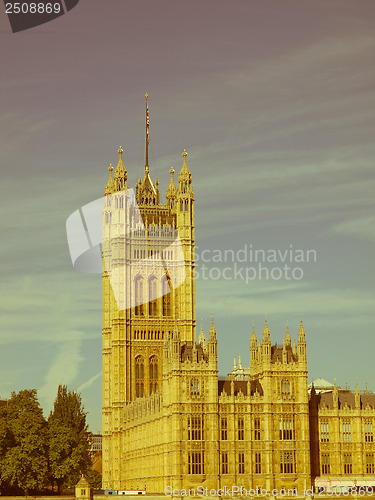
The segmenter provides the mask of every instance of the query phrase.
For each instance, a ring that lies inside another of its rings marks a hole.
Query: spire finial
[[[170,171],[171,176],[173,176],[174,172],[174,169],[172,165]]]
[[[185,160],[187,155],[186,149],[185,148],[182,154],[182,155],[184,158]]]
[[[265,313],[265,326],[269,326],[267,324],[267,313]]]
[[[113,167],[111,163],[110,166],[109,165],[108,169],[111,173],[113,171]]]
[[[122,159],[122,155],[123,151],[122,147],[120,146],[118,150],[119,155],[120,159]]]

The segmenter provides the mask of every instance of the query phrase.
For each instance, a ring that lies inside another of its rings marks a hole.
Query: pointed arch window
[[[135,370],[136,392],[136,397],[143,397],[144,395],[144,360],[142,356],[137,356],[135,360]]]
[[[163,278],[162,287],[163,294],[162,299],[162,304],[163,316],[171,316],[171,296],[170,289],[168,281],[166,277]]]
[[[290,382],[287,380],[283,380],[281,386],[281,391],[282,395],[290,395]]]
[[[143,278],[138,276],[135,280],[135,315],[138,316],[144,316],[144,293]]]
[[[157,280],[155,277],[151,277],[149,281],[149,306],[148,304],[149,310],[149,316],[157,316],[158,311],[157,310]]]
[[[157,392],[158,390],[158,359],[156,356],[152,356],[149,361],[149,379],[150,389],[149,393],[151,394]]]

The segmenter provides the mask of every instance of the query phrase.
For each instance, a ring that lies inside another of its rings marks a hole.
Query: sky
[[[110,163],[117,165],[119,145],[123,147],[130,186],[144,173],[144,93],[149,93],[150,129],[150,174],[165,194],[171,165],[179,173],[185,147],[195,193],[197,280],[197,321],[208,335],[212,312],[217,332],[220,376],[231,371],[234,354],[247,367],[252,320],[259,339],[267,316],[272,342],[282,343],[288,321],[291,337],[296,339],[301,316],[306,331],[309,381],[320,377],[344,387],[375,390],[374,363],[374,265],[375,109],[374,29],[375,3],[371,0],[309,0],[245,0],[191,0],[187,3],[168,0],[81,0],[73,10],[53,21],[29,30],[13,34],[4,11],[0,11],[0,235],[0,398],[25,388],[36,388],[46,417],[51,409],[60,383],[80,392],[91,432],[101,430],[101,275],[77,273],[72,267],[64,224],[71,213],[103,195]]]

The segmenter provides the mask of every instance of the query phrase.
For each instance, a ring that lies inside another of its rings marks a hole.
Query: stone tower
[[[109,167],[109,179],[105,189],[105,199],[103,207],[103,333],[103,487],[110,487],[120,482],[122,458],[125,451],[121,438],[121,416],[126,405],[138,398],[146,397],[160,391],[163,383],[163,341],[177,327],[181,341],[195,341],[195,325],[194,192],[191,184],[192,177],[186,162],[187,152],[183,152],[183,163],[178,179],[178,187],[174,184],[173,166],[170,171],[171,179],[166,194],[166,203],[161,202],[158,179],[151,180],[148,158],[149,134],[148,102],[146,93],[146,156],[144,178],[137,181],[135,191],[127,187],[127,172],[123,160],[123,148],[118,149],[119,159],[112,178],[113,166]]]

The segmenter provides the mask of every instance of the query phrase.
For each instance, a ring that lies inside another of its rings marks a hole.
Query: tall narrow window
[[[188,417],[188,440],[196,441],[200,441],[204,440],[203,416],[203,415],[192,415]]]
[[[142,356],[137,356],[135,362],[135,369],[136,391],[136,397],[143,397],[144,395],[144,361]]]
[[[351,424],[349,421],[345,421],[344,423],[343,421],[343,441],[346,442],[351,442]]]
[[[371,421],[365,421],[365,442],[372,442],[374,441],[373,436],[373,422]]]
[[[320,441],[323,442],[329,442],[329,426],[328,422],[321,422],[320,425]]]
[[[261,453],[255,453],[255,473],[257,474],[261,474]]]
[[[344,462],[344,473],[347,474],[352,474],[352,455],[350,454],[344,454],[344,458],[343,456]]]
[[[322,454],[321,457],[321,473],[324,474],[330,474],[330,455],[328,454]]]
[[[221,440],[227,440],[227,419],[228,418],[225,417],[221,418]]]
[[[290,382],[287,380],[283,380],[281,385],[281,389],[282,395],[289,395],[290,393]]]
[[[375,470],[374,459],[374,454],[372,453],[367,453],[366,456],[366,474],[374,474]]]
[[[260,418],[261,417],[255,417],[254,420],[254,440],[260,440],[261,438]]]
[[[195,379],[191,379],[190,384],[190,394],[193,396],[199,396],[200,394],[200,384],[199,380],[194,378]]]
[[[197,452],[192,452],[188,453],[188,474],[204,474],[204,452],[202,451],[195,451]]]
[[[293,427],[293,423],[292,419],[287,417],[288,418],[281,418],[279,421],[279,436],[280,440],[292,440],[294,437]]]
[[[280,452],[280,472],[283,473],[295,473],[295,455],[293,451],[283,451],[285,452]]]
[[[162,302],[163,316],[170,316],[171,314],[171,298],[170,287],[168,281],[166,277],[164,277],[162,283],[162,292],[163,290]]]
[[[240,474],[244,474],[245,472],[245,458],[244,453],[239,453],[238,456],[238,473]]]
[[[149,316],[157,316],[157,281],[155,277],[151,277],[149,281]]]
[[[152,356],[149,361],[149,386],[150,390],[149,392],[150,394],[154,393],[158,391],[158,361],[156,356]]]
[[[221,455],[221,473],[224,474],[228,474],[228,454],[227,452],[223,452]]]
[[[242,417],[238,417],[238,440],[244,440],[244,418]]]
[[[144,307],[143,278],[141,277],[137,277],[135,281],[135,315],[140,316],[144,316]]]

